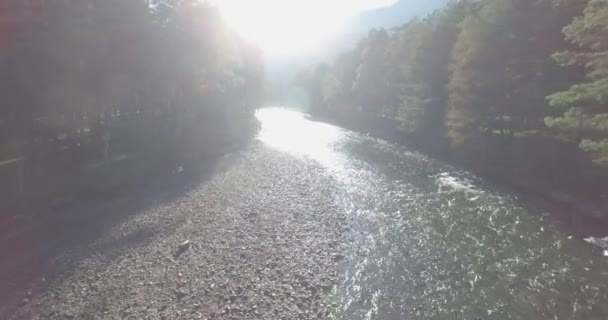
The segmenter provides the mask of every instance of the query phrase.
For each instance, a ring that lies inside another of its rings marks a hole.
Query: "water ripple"
[[[542,211],[529,206],[514,196],[497,190],[477,177],[398,146],[331,126],[308,121],[302,116],[292,116],[288,121],[280,115],[266,116],[261,117],[264,127],[261,141],[290,152],[317,159],[342,183],[342,191],[336,200],[339,206],[353,217],[352,245],[347,259],[342,266],[342,282],[335,293],[342,310],[337,318],[346,320],[371,319],[391,320],[421,319],[608,319],[608,261],[592,246],[563,232]],[[279,121],[281,125],[268,125],[268,121]]]

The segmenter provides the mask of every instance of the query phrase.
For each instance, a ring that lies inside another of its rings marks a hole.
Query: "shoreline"
[[[51,240],[57,243],[56,253],[41,263],[42,269],[29,275],[16,268],[12,271],[26,280],[10,292],[1,292],[11,296],[14,306],[0,305],[0,319],[87,319],[92,317],[173,319],[179,318],[266,319],[307,319],[330,318],[333,311],[331,293],[338,280],[338,265],[342,256],[347,219],[335,205],[336,182],[314,160],[303,160],[268,148],[255,141],[249,146],[234,154],[210,175],[185,190],[162,192],[156,196],[143,191],[142,198],[153,197],[147,206],[138,206],[134,197],[116,199],[99,209],[95,217],[105,217],[102,224],[92,221],[76,229],[62,224],[63,232],[46,232],[34,243],[29,255],[29,262],[36,260],[35,248]]]
[[[558,221],[563,227],[580,236],[606,236],[608,232],[608,194],[597,193],[588,195],[584,198],[572,190],[551,186],[550,182],[531,176],[524,177],[494,170],[488,163],[483,166],[474,166],[448,153],[444,148],[424,146],[417,142],[410,136],[399,130],[392,120],[384,119],[377,119],[378,126],[370,127],[357,124],[357,120],[345,120],[329,115],[321,116],[308,114],[313,121],[318,121],[336,125],[361,133],[385,140],[414,150],[432,158],[475,174],[500,188],[504,188],[513,193],[523,198],[528,202],[548,210]]]

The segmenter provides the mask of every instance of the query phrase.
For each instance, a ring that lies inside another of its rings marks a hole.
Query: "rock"
[[[608,236],[601,238],[592,237],[586,238],[585,237],[584,241],[604,249],[608,249]]]
[[[176,198],[169,197],[146,213],[127,220],[115,234],[111,233],[89,249],[103,251],[105,246],[130,240],[125,238],[115,239],[121,232],[129,236],[138,230],[153,229],[152,239],[123,252],[119,250],[85,260],[74,275],[50,288],[40,296],[34,290],[35,300],[22,308],[28,312],[32,303],[34,314],[30,320],[82,318],[81,311],[105,319],[236,319],[299,319],[329,319],[327,309],[334,309],[321,303],[337,282],[336,261],[344,258],[341,254],[341,227],[349,223],[341,223],[331,206],[335,200],[330,191],[331,180],[324,180],[317,191],[300,196],[299,189],[292,184],[292,179],[277,179],[274,175],[297,177],[326,172],[321,170],[316,171],[284,154],[255,149],[253,155],[260,158],[253,163],[250,155],[242,160],[246,164],[257,164],[251,167],[238,165],[225,175],[218,175],[211,178],[221,189],[205,184],[196,187],[192,192]],[[48,318],[48,309],[74,312],[73,318],[61,313]],[[261,181],[269,189],[261,193],[250,185]],[[296,224],[290,217],[293,212],[301,212]],[[248,219],[247,214],[257,215],[256,219]],[[17,304],[26,295],[15,298]],[[82,295],[84,282],[87,291]]]
[[[174,258],[177,258],[187,251],[191,246],[191,242],[190,240],[186,240],[186,241],[180,244],[177,249],[175,253],[173,254]]]
[[[182,291],[177,291],[176,294],[176,298],[178,302],[180,301],[187,296],[187,293],[186,293]]]
[[[25,298],[21,300],[19,304],[20,307],[24,306],[30,302],[30,299],[29,298]]]

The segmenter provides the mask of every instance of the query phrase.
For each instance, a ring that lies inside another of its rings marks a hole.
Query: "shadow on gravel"
[[[200,185],[217,173],[229,169],[234,162],[234,156],[225,156],[219,159],[207,162],[196,170],[186,170],[178,174],[165,174],[141,179],[126,190],[115,190],[112,194],[84,199],[60,208],[49,209],[30,219],[22,217],[10,220],[0,215],[0,303],[0,319],[7,318],[18,305],[27,303],[33,292],[42,289],[50,283],[72,273],[82,260],[94,254],[103,254],[109,256],[111,260],[130,248],[145,245],[159,231],[154,229],[143,229],[124,235],[106,243],[96,244],[95,251],[91,249],[93,243],[112,228],[153,207],[176,199]],[[69,258],[59,264],[55,263],[56,258],[69,252]]]

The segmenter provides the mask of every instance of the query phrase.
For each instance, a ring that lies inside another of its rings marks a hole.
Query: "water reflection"
[[[340,128],[326,124],[307,120],[305,115],[298,112],[276,107],[277,108],[267,108],[256,111],[256,115],[262,126],[258,139],[269,146],[290,153],[310,157],[318,161],[323,165],[330,168],[336,169],[341,167],[341,157],[334,151],[335,144],[340,140],[344,133]]]
[[[523,203],[516,197],[498,190],[477,177],[398,146],[331,126],[309,121],[301,114],[273,109],[259,111],[258,117],[264,125],[259,139],[272,147],[316,160],[328,167],[342,185],[336,200],[339,206],[354,219],[346,261],[341,265],[342,281],[335,291],[340,308],[337,319],[351,320],[456,319],[608,319],[608,261],[598,249],[566,233],[555,224],[546,212]]]

